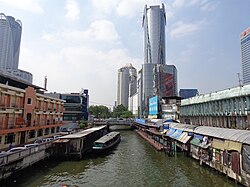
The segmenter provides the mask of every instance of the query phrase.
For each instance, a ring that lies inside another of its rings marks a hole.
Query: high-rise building
[[[250,82],[250,28],[247,29],[241,33],[240,37],[241,47],[241,54],[242,66],[242,70],[243,84],[249,84]]]
[[[144,30],[144,64],[152,63],[153,64],[165,64],[165,34],[166,16],[164,4],[162,4],[162,8],[158,5],[147,7],[149,6],[145,5],[143,19],[143,23],[142,23]]]
[[[15,18],[11,16],[6,16],[5,14],[1,13],[0,14],[0,69],[2,73],[8,74],[16,77],[27,82],[32,83],[32,74],[28,72],[21,70],[18,69],[19,61],[20,46],[22,30],[22,24],[20,20],[15,20]]]
[[[20,47],[22,28],[22,24],[20,20],[15,20],[15,18],[10,16],[6,16],[2,13],[0,13],[0,63],[0,67],[3,69],[17,69],[18,67],[19,57]]]
[[[118,105],[122,104],[123,106],[128,107],[128,103],[129,97],[130,96],[134,95],[137,91],[137,73],[136,69],[131,65],[133,64],[126,64],[126,65],[118,70],[118,74],[117,91],[117,105]]]
[[[159,67],[162,65],[164,66],[166,57],[165,52],[165,34],[166,16],[164,4],[160,5],[149,6],[145,5],[143,19],[142,23],[144,30],[144,63],[142,66],[141,78],[140,82],[141,88],[138,88],[141,90],[141,94],[139,94],[139,103],[141,103],[140,109],[140,115],[147,116],[149,107],[148,104],[149,100],[152,96],[157,95],[161,97],[158,91],[160,90],[159,86],[158,81],[156,81],[158,74]]]

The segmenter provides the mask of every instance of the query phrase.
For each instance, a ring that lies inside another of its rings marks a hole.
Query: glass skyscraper
[[[250,28],[247,29],[241,33],[240,39],[241,45],[241,54],[242,66],[242,70],[243,84],[250,84]]]
[[[142,23],[144,30],[144,64],[150,63],[155,64],[165,64],[165,34],[166,16],[164,4],[162,4],[162,8],[158,5],[147,7],[149,6],[145,5],[143,19],[143,23]]]
[[[2,13],[0,13],[0,65],[1,69],[18,69],[19,55],[20,49],[20,45],[22,29],[22,24],[20,20],[15,20],[15,18],[10,16],[6,16]]]
[[[18,69],[19,61],[20,44],[21,40],[22,28],[22,24],[20,20],[15,20],[15,18],[11,16],[6,16],[5,14],[1,13],[0,14],[0,67],[1,73],[3,73],[9,75],[13,75],[19,79],[23,80],[27,82],[32,83],[32,78],[33,78],[32,74],[23,70]]]
[[[143,18],[142,23],[144,30],[144,63],[142,66],[141,80],[140,86],[141,94],[139,94],[140,98],[139,99],[139,103],[141,104],[140,108],[140,112],[142,116],[148,116],[148,104],[149,98],[155,95],[159,95],[158,91],[160,86],[155,82],[156,72],[159,66],[164,66],[166,57],[165,52],[165,34],[166,16],[164,4],[160,5],[149,6],[145,5]]]

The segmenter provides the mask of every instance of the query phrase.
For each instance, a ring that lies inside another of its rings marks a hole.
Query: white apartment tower
[[[128,104],[129,96],[135,94],[137,91],[137,73],[136,69],[131,65],[133,64],[126,64],[126,65],[118,70],[118,74],[117,91],[117,105],[118,105],[122,104],[123,106],[128,107]]]

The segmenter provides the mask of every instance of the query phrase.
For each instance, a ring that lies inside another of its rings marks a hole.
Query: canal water
[[[64,185],[76,187],[93,187],[97,186],[132,187],[134,186],[143,187],[147,186],[152,187],[164,186],[169,187],[226,187],[237,186],[233,180],[228,179],[223,175],[208,167],[199,166],[199,162],[189,157],[179,154],[174,157],[169,157],[163,153],[158,152],[135,132],[130,130],[120,130],[122,139],[119,145],[108,155],[98,157],[91,155],[80,161],[51,161],[33,166],[30,168],[25,170],[17,176],[8,179],[9,182],[2,186],[41,187],[56,187]]]

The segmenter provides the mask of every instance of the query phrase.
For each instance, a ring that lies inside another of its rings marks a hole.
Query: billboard
[[[156,96],[149,99],[149,115],[157,115],[158,113],[158,96]]]

